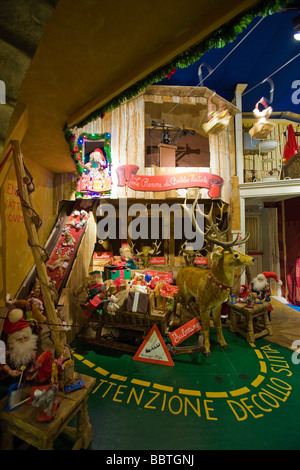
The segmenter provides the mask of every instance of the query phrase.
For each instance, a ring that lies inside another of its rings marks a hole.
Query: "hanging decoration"
[[[69,130],[66,134],[66,139],[70,146],[71,154],[76,166],[79,176],[76,190],[77,194],[77,198],[82,197],[88,198],[106,195],[111,192],[111,169],[112,165],[111,156],[111,137],[109,133],[104,133],[100,134],[81,132],[78,136],[75,130]],[[86,146],[89,142],[92,150],[88,151]]]
[[[202,127],[206,133],[210,133],[217,134],[219,133],[229,125],[230,119],[230,115],[228,109],[220,105],[218,110],[215,110],[213,105],[211,101],[215,93],[209,97],[208,102],[208,117],[206,122],[202,126]]]
[[[256,104],[255,108],[253,111],[254,116],[256,117],[256,121],[249,131],[250,136],[254,139],[265,139],[271,132],[275,128],[275,124],[269,121],[269,117],[270,117],[273,111],[272,107],[267,104],[265,99],[263,96]],[[263,106],[263,110],[260,110],[259,105]]]

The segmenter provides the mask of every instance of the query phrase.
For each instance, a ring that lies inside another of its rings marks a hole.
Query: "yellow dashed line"
[[[127,377],[115,374],[111,374],[110,378],[115,380],[126,381],[127,379]]]
[[[153,388],[164,391],[173,392],[173,387],[166,386],[158,384],[153,384]]]
[[[262,373],[266,373],[267,371],[267,367],[265,362],[264,361],[260,361],[260,369]]]
[[[250,384],[254,387],[257,387],[265,378],[264,376],[260,375]]]
[[[206,397],[211,398],[217,398],[224,397],[228,397],[228,396],[227,392],[206,392]]]
[[[259,359],[263,359],[263,356],[261,352],[257,349],[255,349],[255,352],[257,356]]]
[[[250,392],[250,389],[247,387],[242,387],[242,388],[235,390],[227,392],[205,392],[205,396],[209,398],[225,398],[229,396],[229,394],[234,397],[240,396]],[[178,393],[182,395],[195,396],[201,396],[201,390],[194,390],[179,388]],[[174,392],[174,387],[167,386],[155,383],[151,386],[155,389],[167,392]],[[75,358],[81,361],[90,368],[95,367],[95,364],[86,359],[82,356],[78,354],[74,354]],[[147,381],[136,379],[131,379],[131,383],[137,385],[145,387],[150,387],[151,383]],[[250,384],[254,387],[258,387],[262,382],[266,378],[262,375],[258,375]],[[112,379],[121,381],[125,382],[127,379],[127,377],[121,375],[115,374],[111,374],[110,377]],[[254,350],[256,354],[259,359],[264,359],[264,358],[260,350],[256,348],[255,343],[249,343]],[[259,360],[261,373],[267,373],[267,366],[265,361]],[[96,367],[95,371],[102,375],[106,376],[110,374],[110,372],[100,367]]]
[[[98,367],[94,370],[97,372],[105,376],[109,374],[109,372],[102,368],[100,367]]]
[[[201,396],[201,392],[196,390],[189,390],[180,388],[179,390],[179,394],[187,395],[192,396]]]
[[[250,392],[249,388],[248,387],[244,387],[233,391],[228,392],[233,396],[239,396],[244,394]]]
[[[146,381],[136,379],[132,379],[131,382],[132,383],[137,385],[146,386],[144,387],[149,387],[151,383]]]
[[[84,357],[80,355],[76,354],[73,354],[75,358],[81,361],[85,358]]]
[[[85,359],[84,361],[83,359],[83,363],[89,367],[91,368],[96,366],[95,365],[95,364],[91,362],[90,361]]]

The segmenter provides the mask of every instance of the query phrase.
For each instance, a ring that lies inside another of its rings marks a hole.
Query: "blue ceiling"
[[[230,102],[234,99],[235,89],[238,83],[249,84],[243,93],[242,101],[243,105],[243,112],[252,112],[257,102],[263,97],[270,101],[273,97],[271,105],[274,113],[281,112],[290,112],[300,114],[300,41],[296,41],[293,36],[293,17],[297,16],[300,12],[287,11],[273,14],[264,18],[259,17],[255,18],[244,32],[237,37],[235,41],[219,49],[213,49],[205,53],[201,59],[185,69],[178,69],[171,75],[170,79],[166,78],[156,84],[165,85],[198,86],[200,81],[203,80],[202,85],[212,90]],[[271,81],[260,83],[271,75]],[[206,64],[200,68],[200,76],[199,69],[200,64]],[[292,83],[298,80],[294,85],[292,89]],[[274,83],[273,94],[271,88]],[[289,61],[291,61],[288,65],[284,65]]]

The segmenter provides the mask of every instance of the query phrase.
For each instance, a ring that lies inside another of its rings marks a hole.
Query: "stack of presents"
[[[178,287],[173,284],[173,273],[150,270],[150,269],[138,271],[132,259],[123,260],[112,258],[104,264],[101,270],[92,271],[81,287],[74,292],[74,295],[80,297],[80,301],[83,313],[86,317],[95,319],[98,316],[116,315],[121,312],[136,313],[148,315],[152,315],[154,311],[157,313],[174,312],[176,306]]]

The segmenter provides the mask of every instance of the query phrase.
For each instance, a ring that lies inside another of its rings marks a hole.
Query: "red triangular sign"
[[[132,359],[139,361],[159,364],[161,365],[174,366],[174,363],[169,352],[161,334],[156,324],[154,324],[136,353]]]

